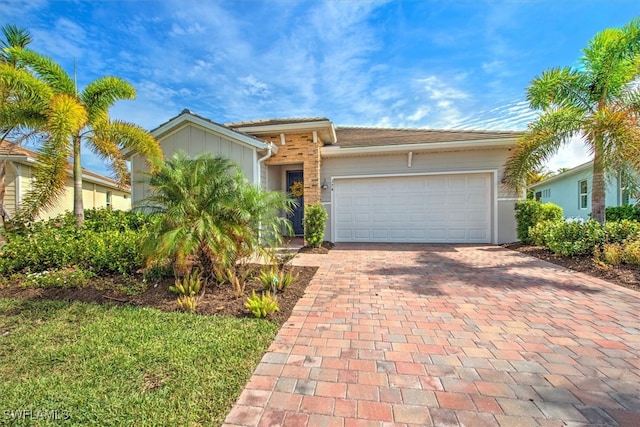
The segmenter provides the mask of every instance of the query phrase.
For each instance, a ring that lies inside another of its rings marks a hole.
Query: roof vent
[[[182,110],[181,114],[194,114],[187,108],[186,108]]]

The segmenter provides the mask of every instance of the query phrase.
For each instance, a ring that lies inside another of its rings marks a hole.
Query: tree
[[[565,144],[574,136],[582,136],[588,148],[593,155],[592,217],[602,223],[605,219],[605,171],[609,170],[629,175],[640,170],[640,45],[640,19],[635,19],[621,29],[608,29],[597,34],[583,51],[579,66],[549,69],[533,79],[527,90],[527,98],[531,108],[541,111],[540,117],[528,126],[528,130],[518,141],[514,151],[506,163],[505,174],[506,185],[521,190],[528,172],[542,166]]]
[[[195,265],[206,277],[223,276],[230,281],[236,276],[238,261],[256,254],[264,255],[267,247],[281,242],[283,229],[292,229],[289,221],[280,214],[292,212],[295,202],[283,193],[264,191],[250,184],[234,163],[227,159],[204,154],[192,159],[181,153],[177,153],[170,159],[156,165],[157,170],[149,174],[150,193],[140,204],[139,208],[151,213],[161,213],[152,229],[143,251],[148,263],[170,261],[177,275],[187,274]]]
[[[118,100],[133,99],[136,91],[128,82],[116,77],[102,77],[87,85],[82,92],[78,92],[75,81],[53,60],[35,52],[17,47],[11,47],[5,51],[15,60],[18,67],[24,67],[35,77],[50,88],[53,94],[41,114],[46,119],[42,126],[48,135],[40,150],[39,161],[34,173],[35,182],[33,188],[25,198],[22,214],[28,219],[34,217],[42,209],[52,206],[65,189],[68,157],[73,157],[74,209],[78,227],[82,226],[84,215],[82,192],[81,148],[83,142],[97,155],[108,162],[118,181],[123,185],[128,183],[129,176],[127,166],[122,153],[122,149],[134,150],[150,160],[159,160],[162,156],[160,146],[150,133],[138,126],[127,122],[109,119],[108,109]]]
[[[18,69],[15,57],[9,53],[9,48],[24,48],[33,41],[30,34],[26,29],[8,24],[0,29],[3,37],[0,41],[0,143],[1,146],[10,134],[15,134],[21,127],[33,125],[40,118],[34,111],[34,105],[39,112],[43,107],[43,100],[49,99],[50,93],[44,85],[40,85],[27,73],[23,70]],[[6,158],[1,158],[0,163],[0,216],[3,222],[9,217],[9,213],[4,206],[4,199],[6,191],[5,179],[6,175]],[[28,132],[21,137],[29,136]]]

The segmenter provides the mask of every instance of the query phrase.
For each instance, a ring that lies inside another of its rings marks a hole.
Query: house
[[[268,190],[289,191],[294,186],[303,188],[300,206],[291,219],[296,234],[303,234],[302,221],[305,205],[321,201],[329,213],[325,239],[335,242],[498,243],[515,241],[514,203],[520,197],[501,185],[504,163],[519,134],[515,132],[337,127],[325,117],[263,120],[220,124],[186,110],[150,132],[159,140],[166,158],[180,150],[192,156],[207,152],[234,159],[250,181]],[[137,153],[128,153],[132,165],[133,203],[140,201],[150,191],[143,175],[148,166]]]
[[[5,186],[4,207],[11,218],[19,208],[24,197],[31,187],[33,169],[37,161],[38,153],[4,140],[0,145],[0,162],[5,161]],[[85,209],[110,207],[121,210],[129,210],[131,206],[130,191],[128,187],[122,189],[115,180],[87,170],[83,170],[83,201]],[[69,174],[66,185],[66,190],[64,194],[54,207],[40,214],[38,219],[49,219],[67,211],[73,210],[73,186],[71,165],[69,165]]]
[[[593,161],[588,162],[532,185],[528,188],[533,192],[535,199],[544,203],[551,202],[563,208],[565,218],[578,218],[589,219],[591,212],[591,200],[593,169]],[[619,206],[638,203],[638,200],[632,197],[619,176],[610,176],[606,178],[605,199],[605,207]]]

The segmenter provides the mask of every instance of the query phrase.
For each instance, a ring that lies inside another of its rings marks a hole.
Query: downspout
[[[273,153],[272,147],[272,143],[268,143],[267,148],[267,152],[264,156],[259,159],[258,160],[258,178],[260,181],[262,168],[265,161],[272,157]],[[264,183],[264,188],[267,189],[267,182]]]
[[[272,156],[273,152],[272,147],[272,143],[269,142],[267,146],[267,152],[264,156],[259,159],[258,160],[258,179],[261,180],[262,175],[261,173],[264,162],[270,158]],[[258,227],[259,227],[259,240],[262,241],[262,237],[261,222]],[[268,182],[264,182],[264,188],[266,191]],[[268,176],[266,174],[266,180],[268,180]]]

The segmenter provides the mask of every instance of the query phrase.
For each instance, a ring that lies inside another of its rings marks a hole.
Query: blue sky
[[[328,116],[336,125],[465,129],[524,129],[534,116],[525,102],[525,90],[531,79],[547,68],[576,64],[585,45],[596,33],[608,27],[621,26],[640,15],[640,0],[462,1],[242,1],[122,1],[0,0],[0,25],[11,23],[28,28],[34,37],[32,48],[53,58],[72,74],[75,59],[80,88],[100,76],[115,75],[131,82],[138,92],[137,100],[118,103],[112,110],[112,116],[152,129],[186,108],[220,123],[264,118]],[[589,159],[579,143],[572,144],[550,163],[549,169],[574,166]],[[104,173],[100,161],[89,155],[82,160],[86,167]]]

